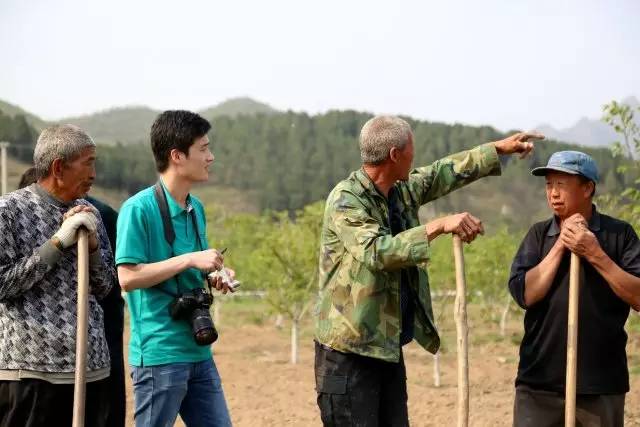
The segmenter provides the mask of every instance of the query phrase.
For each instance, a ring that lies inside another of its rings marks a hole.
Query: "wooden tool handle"
[[[580,275],[580,257],[572,252],[570,268],[568,318],[567,337],[567,360],[566,377],[565,400],[565,427],[575,427],[576,400],[577,358],[579,297]]]
[[[78,231],[78,246],[77,250],[78,260],[77,321],[76,346],[75,383],[74,390],[73,427],[84,427],[85,409],[86,379],[88,328],[88,303],[89,281],[89,262],[88,233],[86,229],[82,228]]]
[[[457,341],[458,383],[458,427],[467,427],[469,418],[469,393],[468,350],[468,331],[466,301],[466,284],[464,266],[464,259],[462,242],[459,236],[453,235],[453,246],[456,276],[456,295],[454,313],[454,318],[456,323]]]

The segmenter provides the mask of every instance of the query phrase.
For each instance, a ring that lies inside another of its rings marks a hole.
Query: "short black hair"
[[[176,149],[188,155],[188,151],[195,140],[202,137],[208,133],[211,128],[211,124],[199,115],[190,111],[180,110],[169,110],[162,113],[157,117],[152,126],[150,135],[151,145],[156,164],[156,168],[158,172],[163,172],[169,167],[169,158],[171,150]]]

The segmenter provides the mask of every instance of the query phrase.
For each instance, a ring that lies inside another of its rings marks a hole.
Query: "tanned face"
[[[594,189],[592,182],[583,180],[580,176],[555,171],[551,171],[546,174],[546,193],[548,205],[560,219],[564,219],[576,213],[582,212],[591,205],[591,200]]]
[[[96,160],[96,152],[95,147],[88,147],[83,149],[79,155],[73,160],[64,164],[61,170],[61,174],[60,178],[61,184],[61,188],[69,200],[71,200],[84,197],[90,190],[96,176],[95,164]]]

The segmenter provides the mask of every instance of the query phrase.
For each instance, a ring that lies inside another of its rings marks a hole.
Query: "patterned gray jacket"
[[[82,199],[66,204],[54,198],[36,183],[28,187],[8,194],[0,198],[0,370],[25,370],[52,373],[68,373],[74,371],[75,361],[76,311],[77,291],[77,248],[73,246],[61,252],[48,241],[61,226],[63,214],[77,204],[90,204]],[[92,371],[109,367],[109,355],[104,333],[103,312],[96,299],[104,297],[115,282],[115,267],[105,228],[100,219],[98,227],[100,248],[90,256],[90,286],[88,324],[88,346],[87,369]]]

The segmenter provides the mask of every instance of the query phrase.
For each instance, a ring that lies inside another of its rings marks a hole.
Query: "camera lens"
[[[191,323],[195,341],[200,345],[209,345],[216,341],[218,337],[218,334],[212,320],[208,309],[197,308],[193,310],[191,317]]]

